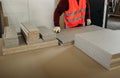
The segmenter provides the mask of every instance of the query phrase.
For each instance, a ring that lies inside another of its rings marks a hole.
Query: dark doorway
[[[104,11],[104,1],[106,0],[89,0],[90,3],[91,15],[92,24],[97,25],[101,27],[102,27],[103,23]]]

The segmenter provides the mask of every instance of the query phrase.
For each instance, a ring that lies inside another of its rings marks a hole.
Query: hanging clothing
[[[59,26],[59,19],[62,13],[66,13],[65,14],[64,18],[65,16],[65,20],[68,18],[69,19],[69,17],[66,16],[66,14],[70,11],[72,11],[71,9],[74,7],[75,9],[73,11],[76,11],[74,13],[76,14],[74,18],[74,20],[75,21],[76,20],[81,18],[90,19],[90,8],[88,0],[60,0],[60,1],[55,11],[54,16],[54,24],[55,26]],[[76,23],[70,25],[67,23],[73,21],[73,20],[67,20],[69,21],[64,21],[66,22],[66,25],[71,27],[72,26],[78,26],[82,25],[84,21],[80,23],[80,21],[78,24]],[[84,15],[84,17],[82,16],[80,16],[79,15],[80,15],[80,13],[77,12],[83,12],[84,11],[86,12],[82,13],[82,15]],[[71,19],[73,16],[70,16]],[[83,10],[80,10],[81,9]],[[76,17],[78,16],[79,17]]]

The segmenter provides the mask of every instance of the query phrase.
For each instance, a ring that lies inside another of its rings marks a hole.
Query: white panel
[[[85,39],[94,44],[102,49],[103,49],[108,52],[112,55],[120,53],[120,32],[119,31],[115,31],[106,29],[106,30],[93,31],[93,32],[79,34],[79,36]]]
[[[4,10],[4,13],[12,13],[10,14],[19,13],[26,13],[27,11],[27,0],[4,0],[2,1],[4,8],[3,6]]]
[[[82,50],[89,56],[91,57],[99,63],[108,69],[110,68],[112,57],[115,55],[119,55],[120,53],[120,35],[119,37],[120,33],[120,30],[116,31],[105,29],[103,30],[101,30],[84,33],[78,34],[75,36],[75,46]]]
[[[81,37],[77,36],[75,38],[75,46],[80,49],[89,56],[95,60],[106,68],[109,69],[110,67],[112,55],[108,53],[104,50],[93,44],[89,41],[88,41],[85,39]]]
[[[88,32],[100,30],[104,29],[103,28],[93,25],[89,26],[79,27],[72,28],[64,29],[58,34],[57,33],[57,38],[61,41],[63,42],[61,43],[66,43],[74,41],[74,36],[77,34]]]

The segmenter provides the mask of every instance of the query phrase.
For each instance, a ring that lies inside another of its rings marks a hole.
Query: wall
[[[41,26],[39,25],[50,27],[54,26],[53,25],[53,16],[55,4],[55,0],[29,0],[30,10],[30,19],[32,20],[30,20],[32,24],[36,25],[37,26]]]
[[[2,2],[3,7],[4,15],[8,16],[9,26],[15,26],[17,30],[18,32],[19,30],[20,24],[21,22],[25,22],[28,21],[28,17],[27,4],[27,0],[1,0]]]
[[[33,25],[38,26],[46,26],[50,28],[54,27],[53,26],[53,14],[55,7],[55,0],[0,0],[1,1],[2,1],[4,13],[7,17],[8,15],[9,25],[11,26],[15,26],[17,31],[19,32],[20,30],[19,31],[20,23],[23,22],[29,22]]]

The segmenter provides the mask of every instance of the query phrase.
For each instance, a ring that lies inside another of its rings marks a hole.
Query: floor
[[[120,17],[110,17],[109,16],[108,21],[107,27],[110,29],[116,30],[120,30]]]
[[[15,54],[8,55],[4,56],[0,56],[0,78],[120,78],[120,69],[117,69],[112,71],[108,71],[100,65],[86,55],[81,51],[72,45],[68,45],[66,46],[59,46],[48,48],[41,49],[27,52]]]
[[[118,0],[119,1],[117,5],[116,6],[114,14],[110,15],[108,19],[108,28],[115,30],[120,30],[120,1]]]

